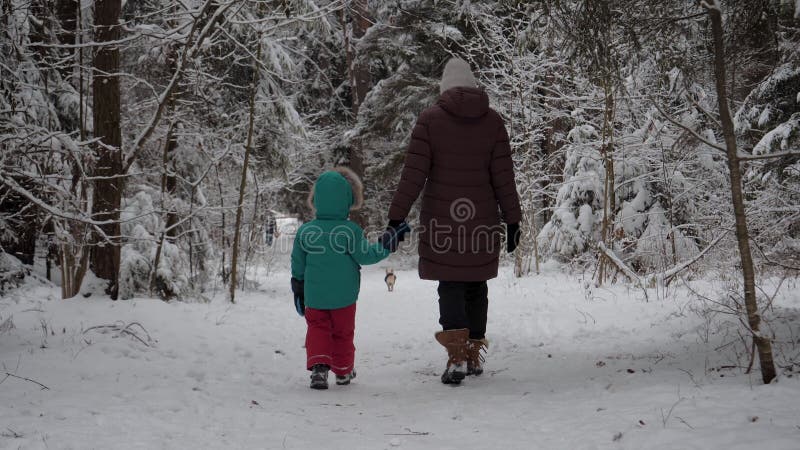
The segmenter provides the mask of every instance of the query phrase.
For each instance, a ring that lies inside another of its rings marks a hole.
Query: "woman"
[[[497,276],[500,249],[501,219],[505,224],[507,251],[512,253],[519,242],[519,224],[521,214],[507,133],[501,116],[489,107],[488,95],[478,87],[468,64],[461,59],[453,58],[445,65],[438,102],[420,114],[413,131],[399,185],[395,192],[389,212],[389,228],[396,228],[403,222],[420,193],[424,189],[420,218],[419,249],[419,278],[438,281],[441,332],[436,333],[436,338],[448,351],[448,364],[440,380],[446,384],[459,384],[467,374],[480,375],[483,371],[480,351],[488,346],[485,336],[488,305],[488,291],[486,281]]]

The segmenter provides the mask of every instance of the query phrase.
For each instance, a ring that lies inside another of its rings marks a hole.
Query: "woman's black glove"
[[[389,220],[389,222],[386,228],[386,231],[393,230],[397,233],[399,227],[402,225],[408,226],[404,219],[402,220]],[[402,242],[404,239],[403,234],[401,234],[400,233],[398,242]]]
[[[404,221],[390,221],[389,225],[380,238],[380,242],[383,247],[391,252],[395,252],[400,242],[404,241],[404,235],[410,231],[410,226]]]
[[[521,234],[518,222],[513,224],[506,224],[506,235],[507,253],[513,253],[518,246],[520,242]]]
[[[305,309],[304,298],[304,281],[291,277],[291,288],[294,295],[294,304],[297,312],[300,316],[304,316]]]

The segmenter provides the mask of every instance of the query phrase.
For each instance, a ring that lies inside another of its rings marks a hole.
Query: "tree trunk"
[[[556,154],[561,150],[565,143],[563,136],[570,130],[571,124],[568,120],[562,117],[558,117],[548,123],[543,132],[542,153],[544,176],[539,188],[543,191],[547,191],[552,184],[560,184],[563,180],[564,157],[562,156],[556,158],[551,156]],[[540,230],[551,218],[552,213],[551,211],[555,205],[555,197],[546,196],[540,195],[540,206],[537,210],[536,221],[536,228]],[[552,83],[557,82],[552,79]]]
[[[224,199],[224,193],[219,172],[219,167],[218,163],[215,167],[220,203],[221,220],[220,227],[220,239],[223,248],[228,248],[228,241],[226,233],[226,209]],[[225,252],[222,252],[221,259],[221,271],[220,275],[222,279],[223,284],[227,283],[229,278],[229,273],[226,266]]]
[[[370,83],[370,77],[368,66],[359,62],[354,41],[363,37],[370,25],[367,0],[352,0],[349,7],[349,15],[350,27],[344,22],[344,36],[348,73],[351,89],[352,104],[351,108],[353,115],[357,119],[361,107],[369,91]],[[365,157],[363,147],[360,138],[356,137],[349,148],[349,166],[363,181],[365,173]],[[362,226],[366,226],[366,220],[359,211],[354,211],[351,215],[353,219]]]
[[[261,202],[261,198],[257,175],[254,174],[254,187],[256,194],[253,203],[253,208],[250,225],[249,225],[248,230],[249,230],[243,270],[243,277],[246,277],[250,262],[251,257],[254,251],[254,246],[258,241],[258,237],[264,235],[262,228],[258,224],[259,205]]]
[[[614,149],[614,142],[613,138],[614,130],[615,105],[613,87],[610,79],[605,79],[603,85],[605,96],[605,106],[601,153],[603,157],[605,169],[603,215],[603,219],[601,231],[601,240],[606,246],[613,251],[613,243],[614,216],[616,207],[615,190]],[[599,256],[597,282],[601,286],[609,276],[608,270],[612,265],[605,253],[601,252]]]
[[[123,185],[121,176],[122,170],[120,118],[120,88],[117,73],[119,69],[119,48],[115,45],[103,45],[97,50],[94,60],[93,89],[94,98],[93,103],[94,137],[101,141],[94,145],[97,159],[94,176],[99,178],[95,180],[92,211],[96,214],[95,220],[112,222],[101,227],[107,238],[96,236],[91,258],[91,266],[97,276],[108,281],[107,291],[113,300],[117,298],[120,257],[119,241],[120,237],[119,215],[120,211]],[[119,40],[120,35],[119,19],[121,8],[121,0],[97,0],[95,4],[95,40],[99,43]]]
[[[167,212],[164,222],[164,226],[158,241],[149,283],[150,294],[157,289],[160,298],[165,301],[177,296],[178,292],[172,292],[158,276],[158,271],[161,264],[161,259],[165,240],[172,243],[177,235],[177,226],[178,218],[174,208],[174,195],[176,187],[176,181],[173,160],[173,156],[178,144],[174,130],[176,126],[174,115],[176,100],[179,95],[179,88],[175,88],[169,96],[165,110],[170,120],[165,137],[165,142],[162,154],[162,173],[160,190],[160,209]],[[176,62],[178,57],[173,44],[167,47],[168,70],[173,73],[176,69]],[[175,26],[175,23],[170,22],[170,26]]]
[[[176,87],[170,95],[166,108],[166,113],[170,121],[166,137],[166,143],[163,156],[162,191],[162,209],[163,207],[163,199],[167,199],[166,228],[166,236],[170,242],[173,242],[178,235],[178,229],[174,226],[179,220],[175,207],[175,202],[174,197],[177,189],[176,168],[174,161],[174,154],[178,147],[178,139],[175,130],[178,124],[176,119],[172,117],[175,113],[178,100],[181,96],[182,92],[180,87]],[[177,63],[179,56],[174,45],[170,45],[168,49],[168,67],[170,72],[173,73],[177,70]],[[170,26],[177,26],[177,23],[170,22]]]
[[[79,293],[89,263],[88,240],[90,235],[87,225],[80,223],[61,222],[57,219],[53,219],[53,227],[56,239],[61,242],[59,250],[60,269],[62,281],[62,299],[72,298]]]
[[[164,223],[164,228],[161,233],[157,245],[152,269],[151,270],[149,284],[150,295],[157,289],[161,300],[168,300],[178,294],[167,290],[163,283],[158,278],[158,270],[161,264],[161,257],[165,239],[174,237],[175,230],[169,228],[176,223],[171,220],[177,220],[172,209],[172,192],[168,190],[169,183],[168,179],[172,178],[174,183],[174,176],[170,177],[169,172],[169,165],[171,152],[176,144],[173,135],[174,122],[170,122],[165,139],[166,140],[162,154],[162,173],[160,199],[160,206],[161,210],[168,210],[166,219]]]
[[[733,125],[727,99],[725,75],[725,54],[721,13],[718,2],[708,9],[712,27],[714,50],[714,69],[720,117],[727,153],[728,166],[730,175],[731,191],[735,217],[735,226],[741,262],[744,285],[744,299],[748,322],[753,335],[754,345],[757,347],[762,375],[762,379],[765,384],[769,383],[776,377],[770,339],[760,334],[760,317],[756,298],[754,269],[749,240],[749,235],[745,212],[740,165]]]
[[[352,0],[350,7],[350,18],[351,22],[350,33],[345,35],[345,43],[347,47],[348,68],[352,94],[352,112],[357,115],[369,91],[370,75],[366,64],[361,64],[355,50],[355,43],[352,41],[361,39],[365,34],[370,25],[369,14],[366,0]]]
[[[78,17],[79,3],[77,0],[55,0],[55,6],[56,12],[60,25],[60,29],[58,33],[58,39],[61,44],[68,45],[72,45],[76,44],[77,21]],[[68,64],[63,64],[59,69],[64,79],[68,78],[72,74],[73,67]],[[75,52],[74,48],[68,48],[61,51],[65,57],[71,57]]]
[[[255,110],[255,102],[258,90],[259,76],[259,68],[257,62],[260,61],[262,48],[261,43],[261,36],[259,33],[259,43],[257,53],[257,59],[254,63],[254,69],[249,106],[249,119],[247,139],[240,181],[239,193],[236,214],[234,233],[234,238],[231,257],[231,267],[229,291],[229,296],[231,303],[235,303],[235,293],[237,282],[237,269],[240,240],[240,230],[242,218],[244,198],[245,193],[250,153],[252,145]]]

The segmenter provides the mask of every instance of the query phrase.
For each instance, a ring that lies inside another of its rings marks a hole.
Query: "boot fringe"
[[[488,341],[484,338],[482,339],[469,339],[467,343],[467,375],[473,375],[478,376],[483,373],[483,364],[485,361],[485,354],[488,348]]]

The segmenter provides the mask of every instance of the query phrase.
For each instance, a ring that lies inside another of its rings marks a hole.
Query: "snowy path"
[[[260,291],[243,295],[235,307],[218,300],[209,304],[166,303],[148,299],[114,302],[99,298],[60,301],[52,288],[34,287],[0,300],[0,313],[13,316],[17,328],[0,335],[0,361],[7,371],[37,380],[51,389],[43,390],[29,382],[10,377],[0,384],[0,448],[51,449],[165,448],[274,449],[524,449],[800,449],[800,381],[782,376],[777,386],[759,386],[757,376],[734,371],[706,372],[706,368],[724,364],[697,331],[699,317],[687,311],[681,293],[646,303],[622,286],[588,292],[576,278],[553,271],[523,280],[512,280],[507,273],[490,283],[489,353],[486,373],[457,387],[444,386],[437,379],[445,361],[444,351],[433,340],[437,314],[434,283],[419,281],[413,272],[401,271],[395,293],[385,291],[381,267],[364,270],[356,339],[358,376],[352,385],[321,392],[308,390],[303,351],[304,323],[291,309],[286,273],[269,278]],[[134,339],[81,329],[117,321],[142,323],[157,342],[151,349]],[[780,300],[798,307],[798,293]],[[41,320],[55,333],[43,338]]]

